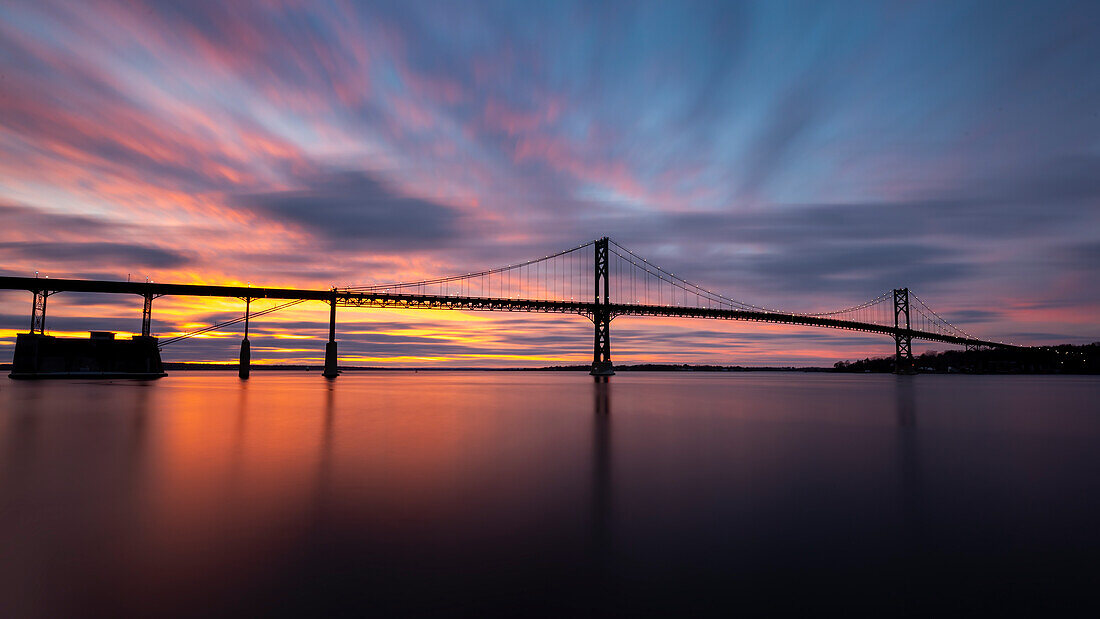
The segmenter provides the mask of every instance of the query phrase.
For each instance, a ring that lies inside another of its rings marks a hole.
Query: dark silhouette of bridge
[[[797,313],[755,306],[717,293],[668,272],[606,237],[548,256],[480,272],[433,279],[322,290],[15,277],[0,277],[0,289],[25,290],[33,294],[30,334],[45,334],[46,299],[59,292],[86,292],[136,294],[144,298],[141,336],[150,338],[152,303],[156,298],[167,295],[241,298],[245,303],[244,316],[160,341],[161,347],[205,332],[244,322],[240,362],[241,377],[248,377],[250,358],[248,327],[250,319],[307,301],[320,301],[329,304],[329,337],[326,347],[324,376],[337,376],[336,306],[381,308],[529,312],[577,314],[587,317],[594,325],[592,375],[613,375],[609,324],[617,316],[658,316],[736,320],[839,329],[887,335],[894,339],[896,372],[913,372],[912,339],[940,342],[968,347],[1008,348],[1014,345],[976,338],[942,318],[907,288],[896,288],[861,304],[829,312]],[[282,304],[252,313],[253,299],[286,300]]]

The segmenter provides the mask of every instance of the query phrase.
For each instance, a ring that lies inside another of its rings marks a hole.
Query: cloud
[[[102,219],[88,216],[48,212],[16,204],[0,203],[0,227],[3,231],[1,238],[10,238],[14,234],[25,234],[36,231],[42,234],[52,234],[75,232],[85,234],[94,234],[104,232],[110,228],[110,224]]]
[[[62,243],[56,242],[2,242],[0,246],[0,255],[6,258],[33,261],[40,261],[45,264],[72,266],[89,262],[113,264],[122,267],[134,266],[160,268],[176,268],[189,264],[192,260],[185,253],[143,245],[109,242]]]
[[[1063,266],[1073,268],[1092,267],[1094,270],[1100,263],[1100,241],[1091,242],[1076,243],[1063,247],[1054,254],[1054,260]]]
[[[72,302],[68,298],[61,296],[51,296],[49,301],[46,322],[46,327],[49,332],[58,332],[84,334],[90,331],[139,332],[141,328],[140,309],[140,303],[134,312],[130,312],[131,316],[125,317],[102,316],[91,318],[59,315],[72,310],[67,305]],[[29,327],[30,317],[29,308],[26,315],[0,315],[0,324],[21,329]],[[157,327],[154,319],[154,333]],[[58,307],[62,302],[67,306]]]
[[[1034,206],[1038,204],[1048,207],[1052,205],[1094,205],[1100,198],[1100,155],[1092,154],[1071,153],[1033,163],[1027,169],[1014,171],[1001,180],[999,186],[1003,188],[993,199],[1022,206]]]
[[[889,246],[862,245],[850,246],[810,243],[797,247],[786,248],[783,252],[772,252],[745,257],[736,266],[756,280],[759,287],[798,292],[802,296],[840,290],[848,292],[880,292],[903,286],[921,289],[932,283],[941,284],[970,276],[976,268],[957,252],[926,244],[893,244]]]
[[[797,152],[796,148],[805,134],[818,127],[814,122],[824,113],[822,97],[818,96],[812,83],[806,82],[793,88],[781,96],[771,113],[767,116],[765,126],[747,151],[746,171],[739,187],[741,193],[752,198],[774,178],[783,174],[789,168],[787,159]]]
[[[992,322],[1004,318],[1004,312],[997,310],[973,309],[961,309],[952,311],[951,318],[961,324],[971,324]]]
[[[57,276],[96,279],[116,279],[119,275],[144,269],[175,269],[197,265],[197,257],[190,250],[158,245],[174,243],[173,230],[131,225],[85,215],[53,212],[28,206],[0,203],[0,257],[11,266],[18,265],[24,274],[27,270],[39,270]]]
[[[305,188],[286,191],[244,195],[236,198],[237,203],[264,216],[292,223],[311,231],[328,242],[328,246],[350,251],[405,250],[433,249],[450,242],[461,233],[461,215],[458,210],[436,202],[399,195],[368,172],[346,171],[326,174],[307,180]]]

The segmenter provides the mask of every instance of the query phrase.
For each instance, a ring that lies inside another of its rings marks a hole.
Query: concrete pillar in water
[[[239,368],[239,378],[244,379],[248,379],[250,375],[250,343],[247,337],[244,337],[241,342]]]
[[[329,340],[326,344],[325,357],[325,363],[323,376],[327,378],[335,378],[339,373],[337,365],[337,344],[335,340],[336,300],[336,299],[335,294],[330,302],[330,317]]]
[[[243,338],[241,344],[240,352],[239,369],[238,374],[240,379],[248,379],[250,375],[250,343],[248,337],[250,302],[250,298],[246,298],[245,325]]]

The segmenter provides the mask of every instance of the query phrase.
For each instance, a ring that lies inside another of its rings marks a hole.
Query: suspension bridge
[[[247,378],[251,359],[248,329],[250,319],[312,300],[329,304],[329,337],[326,346],[324,376],[338,376],[336,309],[342,307],[531,312],[577,314],[587,318],[594,324],[592,375],[613,375],[610,324],[617,316],[656,316],[734,320],[806,326],[882,334],[894,339],[896,372],[913,372],[912,341],[916,339],[975,348],[1010,348],[1014,345],[977,338],[944,319],[908,288],[893,289],[863,303],[827,312],[799,313],[758,306],[723,295],[664,270],[606,236],[551,255],[480,272],[408,282],[339,287],[324,290],[18,277],[0,277],[0,289],[31,291],[33,298],[29,333],[44,336],[47,299],[58,292],[90,292],[140,295],[144,299],[141,336],[161,347],[214,330],[244,322],[240,359],[240,375]],[[166,295],[240,298],[246,303],[243,316],[159,341],[151,335],[152,301]],[[284,300],[280,304],[252,313],[251,302],[260,299]]]

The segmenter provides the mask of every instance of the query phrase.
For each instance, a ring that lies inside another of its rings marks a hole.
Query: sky
[[[530,2],[140,2],[16,0],[0,4],[0,274],[320,288],[420,279],[510,264],[609,236],[667,270],[739,299],[792,311],[818,311],[853,305],[907,285],[945,318],[980,337],[1026,344],[1100,341],[1100,4],[1094,2]],[[593,326],[581,316],[340,309],[340,362],[351,365],[426,366],[529,366],[590,362]],[[890,337],[738,322],[620,317],[610,327],[614,361],[815,366],[894,352]],[[263,317],[251,327],[253,363],[321,362],[328,308],[309,303]],[[84,336],[89,330],[139,331],[141,298],[65,293],[50,297],[46,325],[54,335]],[[153,332],[165,337],[241,314],[241,300],[165,297],[154,302]],[[233,361],[240,330],[166,346],[165,361]],[[29,326],[30,293],[0,291],[0,357]]]

